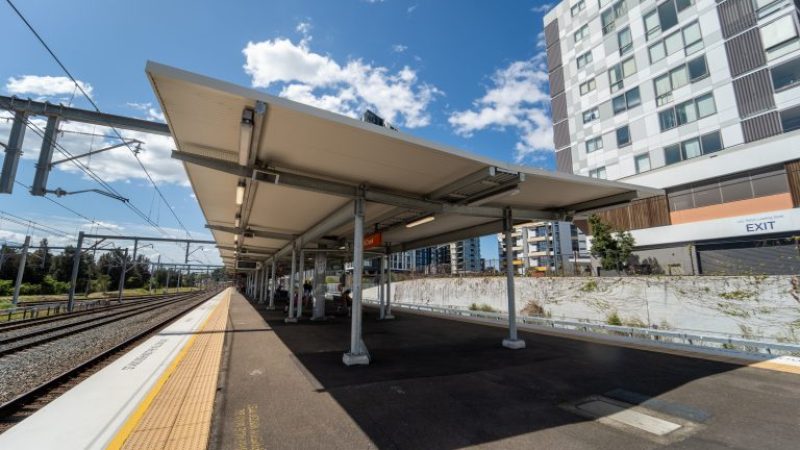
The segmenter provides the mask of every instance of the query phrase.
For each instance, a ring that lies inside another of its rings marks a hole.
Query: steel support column
[[[305,252],[301,249],[299,255],[298,283],[298,297],[296,313],[296,317],[299,321],[302,317],[303,301],[303,297],[305,292],[304,287],[305,281],[304,277],[305,267]]]
[[[295,278],[297,267],[296,265],[297,261],[297,241],[292,241],[291,258],[292,258],[291,265],[291,269],[289,279],[288,293],[289,301],[288,317],[285,320],[286,323],[296,323],[297,319],[294,313],[294,308],[295,300],[294,302],[295,286]]]
[[[386,257],[387,261],[386,280],[385,282],[386,290],[386,311],[384,317],[384,319],[390,320],[395,318],[392,314],[391,307],[392,289],[391,291],[392,276],[391,255],[391,251],[387,248],[387,253]]]
[[[388,259],[385,255],[380,257],[380,268],[378,285],[379,309],[379,319],[384,319],[385,317],[385,268],[388,262]]]
[[[327,252],[316,252],[314,263],[313,288],[312,286],[313,295],[312,320],[325,320],[325,296],[326,290]]]
[[[30,244],[31,237],[28,234],[25,238],[23,246],[21,251],[15,283],[13,293],[12,304],[16,306],[18,303],[20,290],[24,274],[26,263],[28,251]]]
[[[73,264],[68,299],[68,303],[67,307],[68,311],[72,311],[74,306],[74,300],[78,274],[81,257],[81,254],[84,237],[84,232],[79,232],[78,240],[73,260]]]
[[[506,208],[504,216],[504,227],[506,250],[506,272],[507,288],[508,310],[509,337],[501,342],[503,346],[512,349],[520,349],[525,348],[525,341],[518,338],[517,332],[516,315],[515,293],[513,255],[513,221],[511,208]]]
[[[367,365],[370,361],[370,356],[362,338],[362,291],[363,257],[364,217],[364,197],[358,197],[354,202],[354,230],[353,263],[352,299],[351,320],[351,334],[350,351],[342,356],[344,364],[349,366],[356,365]]]
[[[58,116],[49,116],[48,118],[42,143],[35,175],[31,190],[31,194],[35,196],[45,196],[47,189],[47,184],[49,175],[51,168],[51,163],[56,141],[56,135],[58,131],[59,120]]]
[[[0,172],[0,193],[12,194],[20,157],[22,154],[22,150],[25,132],[26,130],[27,114],[17,110],[14,117],[8,143],[5,150],[5,155],[2,167],[2,172]]]
[[[128,249],[126,248],[123,255],[122,260],[121,270],[119,283],[118,302],[122,302],[123,293],[125,285],[126,272],[127,268],[127,263]]]
[[[268,310],[274,310],[275,308],[274,300],[275,294],[277,288],[276,269],[276,261],[273,259],[271,263],[271,283],[269,295],[269,301]]]

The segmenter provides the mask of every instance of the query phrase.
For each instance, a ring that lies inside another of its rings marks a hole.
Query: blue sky
[[[541,45],[542,16],[549,4],[528,0],[480,1],[321,0],[235,1],[84,1],[16,0],[16,4],[103,111],[157,119],[160,113],[143,68],[149,59],[352,115],[369,106],[397,124],[405,132],[502,160],[553,168],[545,70]],[[4,94],[89,106],[66,80],[42,77],[64,77],[63,72],[4,1],[0,6],[0,28],[5,31],[0,69],[0,90]],[[128,150],[120,149],[93,160],[89,166],[169,234],[185,234],[164,203],[159,200]],[[146,143],[140,156],[178,215],[194,237],[208,237],[201,214],[180,166],[167,158],[171,143],[168,139],[136,135]],[[92,193],[56,199],[73,210],[125,233],[154,235],[159,232],[119,202]],[[69,235],[89,227],[84,219],[45,199],[31,196],[19,185],[12,196],[0,195],[0,210],[59,228]],[[71,152],[81,153],[109,142],[100,128],[66,124],[63,128],[101,136],[65,132],[60,143]],[[73,168],[52,172],[49,186],[73,190],[99,187]],[[17,179],[30,185],[39,140],[29,129],[26,148]],[[18,240],[24,228],[0,218],[0,239]],[[496,239],[492,237],[482,239],[483,257],[497,258]],[[168,259],[179,259],[180,249],[169,246],[158,250]],[[7,139],[8,122],[0,120],[0,142]],[[215,252],[199,253],[202,260],[216,261]],[[48,233],[34,229],[35,239]]]

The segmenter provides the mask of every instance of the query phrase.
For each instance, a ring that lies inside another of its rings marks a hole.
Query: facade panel
[[[725,47],[730,67],[731,76],[735,77],[763,66],[766,64],[766,57],[763,50],[763,46],[760,33],[758,29],[754,28],[726,42]]]
[[[753,73],[737,79],[733,81],[734,90],[738,109],[740,117],[745,118],[775,108],[775,102],[769,69],[763,69]]]

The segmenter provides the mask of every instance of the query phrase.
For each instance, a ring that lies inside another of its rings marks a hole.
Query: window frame
[[[635,169],[637,174],[645,172],[652,170],[651,160],[650,158],[650,154],[651,153],[647,152],[634,156],[634,161]],[[647,164],[647,169],[643,170],[640,166],[640,161],[645,160],[646,158]]]
[[[602,134],[601,136],[597,136],[590,138],[585,141],[585,149],[587,154],[593,153],[602,150],[604,147],[603,143]],[[590,149],[590,144],[594,144],[592,149]]]
[[[596,80],[594,77],[590,79],[579,85],[579,90],[580,96],[583,96],[589,93],[594,91],[596,88]],[[587,88],[584,92],[584,86],[587,86]]]
[[[598,107],[594,107],[582,112],[582,114],[583,124],[587,124],[599,119],[600,118],[599,109]],[[587,113],[591,113],[591,117],[588,121],[587,119],[586,121]]]
[[[629,125],[625,125],[620,127],[615,130],[615,134],[617,146],[617,148],[622,148],[628,146],[632,144],[632,142]],[[623,142],[620,141],[620,131],[625,130],[627,140]]]

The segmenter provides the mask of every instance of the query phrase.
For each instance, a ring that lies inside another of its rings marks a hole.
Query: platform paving
[[[604,449],[687,448],[698,449],[737,448],[780,449],[795,448],[800,439],[800,375],[528,332],[519,333],[529,346],[522,350],[508,350],[499,345],[506,332],[501,328],[400,312],[394,321],[381,322],[369,308],[364,313],[364,339],[374,359],[370,366],[346,367],[340,361],[349,341],[349,320],[343,316],[326,322],[283,323],[284,314],[252,305],[237,293],[232,298],[213,440],[208,448],[233,449],[289,448],[348,448],[451,449],[467,447],[493,448]],[[678,423],[680,430],[663,435],[647,430],[647,424],[666,430]],[[608,411],[606,417],[592,418],[591,411]]]

